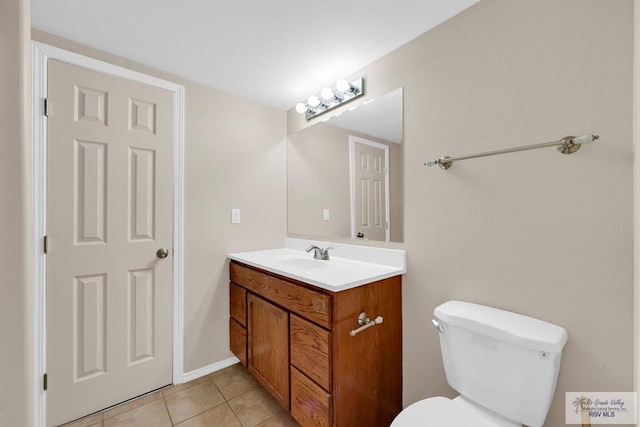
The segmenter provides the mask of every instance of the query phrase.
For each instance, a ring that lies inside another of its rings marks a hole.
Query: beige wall
[[[234,252],[282,247],[286,229],[286,191],[285,116],[284,112],[201,86],[188,85],[186,117],[187,135],[185,168],[186,172],[185,253],[185,371],[190,371],[230,357],[228,325],[229,308],[228,265],[225,255]],[[230,224],[230,208],[241,208],[241,224]]]
[[[286,230],[286,172],[285,139],[286,125],[284,112],[181,79],[81,45],[34,30],[32,39],[185,85],[186,96],[185,123],[185,220],[184,339],[184,371],[189,372],[230,357],[228,331],[228,270],[226,256],[229,252],[263,249],[282,246]],[[231,225],[230,220],[230,208],[241,208],[241,223]]]
[[[402,150],[401,145],[322,123],[318,123],[312,127],[306,128],[289,135],[287,146],[288,235],[337,237],[350,238],[351,232],[349,145],[349,135],[358,136],[389,146],[390,192],[391,241],[402,242]],[[324,221],[322,213],[325,208],[330,209],[330,221]]]
[[[454,394],[445,381],[437,335],[430,323],[433,307],[449,299],[468,300],[534,316],[566,327],[569,333],[556,394],[546,425],[552,427],[564,425],[564,391],[632,390],[632,325],[633,255],[632,200],[632,82],[633,0],[485,0],[353,75],[366,75],[369,94],[374,95],[404,85],[405,195],[405,246],[408,252],[408,271],[404,280],[404,404],[429,396]],[[600,133],[601,140],[567,157],[549,149],[460,162],[447,171],[422,166],[424,160],[559,139],[569,134]],[[296,127],[296,115],[289,111],[290,127]]]
[[[381,94],[400,86],[405,86],[405,243],[409,264],[404,283],[404,404],[429,396],[454,394],[445,383],[436,335],[429,323],[434,306],[453,298],[488,304],[534,316],[565,326],[569,332],[556,396],[546,426],[564,425],[564,391],[632,390],[632,48],[633,0],[486,0],[364,69],[370,95]],[[231,251],[279,246],[285,231],[285,120],[282,112],[178,79],[36,32],[36,39],[184,84],[187,88],[186,202],[185,367],[186,372],[229,357],[226,324],[228,305],[225,254]],[[1,351],[0,425],[30,425],[30,315],[28,233],[30,212],[26,205],[29,168],[23,127],[19,126],[20,85],[25,62],[18,61],[21,33],[28,2],[3,0],[0,21],[3,107],[0,116],[4,151],[0,159],[2,207],[3,273],[0,303],[0,340],[16,351]],[[446,172],[421,166],[426,159],[556,139],[566,134],[600,133],[601,141],[567,157],[551,149],[462,162]],[[229,225],[229,208],[242,208],[242,225]]]
[[[0,6],[0,92],[2,99],[0,106],[0,196],[0,415],[0,427],[27,426],[33,424],[33,405],[32,386],[33,376],[32,337],[32,284],[31,263],[32,259],[31,168],[31,120],[30,41],[29,37],[30,19],[30,2],[26,0],[1,0]]]

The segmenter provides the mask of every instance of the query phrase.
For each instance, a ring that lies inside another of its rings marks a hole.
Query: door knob
[[[156,254],[158,258],[162,259],[166,258],[169,254],[169,253],[168,249],[164,248],[161,248],[157,250]]]

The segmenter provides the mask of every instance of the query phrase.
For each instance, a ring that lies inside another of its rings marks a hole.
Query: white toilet
[[[567,340],[567,333],[564,328],[547,322],[510,312],[467,302],[449,301],[437,307],[434,311],[435,318],[433,322],[439,332],[442,355],[447,381],[461,395],[452,400],[444,397],[433,397],[414,403],[403,410],[394,420],[390,427],[519,427],[523,424],[532,427],[543,427],[554,393],[561,360],[561,353]]]

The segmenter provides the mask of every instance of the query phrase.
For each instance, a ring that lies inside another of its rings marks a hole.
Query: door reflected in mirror
[[[290,135],[287,142],[288,234],[334,238],[347,238],[397,242],[403,242],[403,166],[402,87],[341,114]]]

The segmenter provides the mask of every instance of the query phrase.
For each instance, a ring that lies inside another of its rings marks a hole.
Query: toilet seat
[[[467,427],[471,426],[478,427],[521,427],[522,425],[506,419],[498,415],[485,410],[463,398],[460,396],[452,400],[444,397],[435,397],[422,400],[415,403],[404,409],[392,422],[391,427]]]

